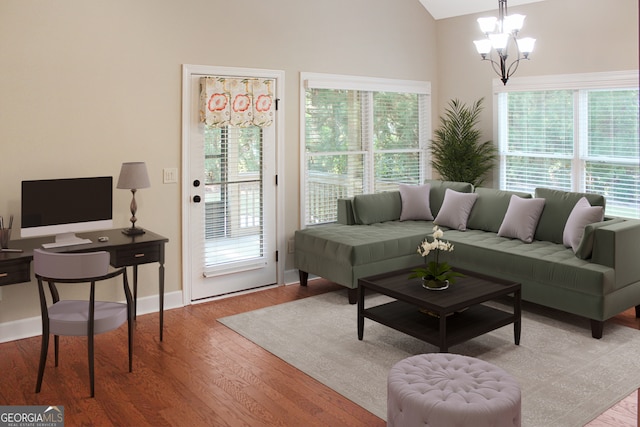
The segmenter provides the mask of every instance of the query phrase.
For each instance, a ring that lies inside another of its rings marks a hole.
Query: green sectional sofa
[[[424,238],[432,233],[435,222],[444,230],[444,239],[454,244],[455,250],[441,254],[441,258],[455,267],[522,283],[522,299],[590,319],[593,338],[602,337],[604,321],[632,307],[640,318],[640,220],[617,218],[601,218],[587,223],[587,217],[599,214],[603,216],[605,200],[601,195],[566,192],[541,188],[536,189],[534,195],[481,188],[465,183],[428,180],[424,186],[382,193],[364,195],[338,200],[338,222],[310,227],[295,232],[295,266],[299,271],[301,285],[306,286],[309,274],[320,276],[347,287],[350,303],[356,302],[358,278],[422,264],[425,260],[418,255],[417,247]]]

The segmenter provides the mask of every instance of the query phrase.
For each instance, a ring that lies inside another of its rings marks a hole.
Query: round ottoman
[[[464,426],[483,427],[509,427],[521,425],[521,398],[520,387],[514,378],[501,368],[475,358],[447,353],[433,353],[409,357],[395,364],[388,375],[387,426],[406,427],[418,426],[425,427],[460,427]]]

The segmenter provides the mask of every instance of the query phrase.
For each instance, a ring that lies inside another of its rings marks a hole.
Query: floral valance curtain
[[[201,104],[200,108],[201,122],[208,126],[217,128],[225,126],[247,127],[252,126],[267,127],[273,123],[274,113],[274,97],[273,92],[276,80],[269,79],[216,77],[201,77]]]

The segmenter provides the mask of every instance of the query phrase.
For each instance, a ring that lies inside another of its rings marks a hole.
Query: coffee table
[[[456,279],[455,283],[445,290],[438,291],[423,289],[420,278],[408,279],[412,268],[400,270],[359,279],[358,284],[358,339],[363,340],[364,318],[370,319],[439,347],[440,352],[447,352],[450,346],[460,343],[509,324],[514,323],[514,344],[519,345],[521,330],[521,284],[463,270],[456,270],[465,275]],[[367,291],[375,292],[392,297],[394,301],[381,305],[365,308],[365,295]],[[513,294],[513,308],[512,312],[488,306],[482,303]]]

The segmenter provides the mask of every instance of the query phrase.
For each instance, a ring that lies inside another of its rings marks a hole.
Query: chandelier
[[[499,8],[499,17],[478,18],[478,22],[481,30],[485,35],[485,39],[474,41],[476,48],[482,59],[490,62],[494,70],[500,77],[505,86],[510,76],[516,71],[521,60],[525,59],[529,60],[529,55],[533,50],[535,39],[529,37],[525,38],[518,38],[518,33],[522,27],[525,17],[519,14],[507,15],[507,0],[498,0]],[[516,52],[515,57],[509,65],[508,62],[508,50],[509,44],[515,46]]]

